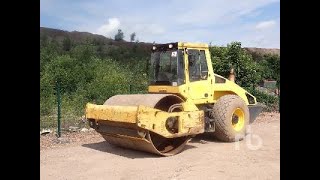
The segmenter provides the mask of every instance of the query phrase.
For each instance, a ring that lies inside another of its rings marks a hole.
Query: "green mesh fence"
[[[85,92],[79,93],[82,95],[74,95],[71,98],[70,95],[64,92],[64,88],[62,84],[59,88],[60,96],[60,101],[58,101],[57,83],[51,83],[53,84],[45,87],[43,85],[40,90],[40,130],[45,129],[52,129],[58,132],[58,119],[60,119],[60,127],[61,132],[68,131],[73,128],[78,128],[87,127],[87,123],[83,119],[85,104],[89,102],[100,104],[103,104],[105,100],[109,98],[114,95],[121,94],[143,94],[147,93],[147,85],[131,84],[103,84],[103,90],[97,91],[97,93],[92,93],[95,91],[94,86],[90,93]],[[276,96],[268,94],[251,87],[244,88],[251,93],[257,98],[258,102],[265,104],[267,107],[266,111],[280,111],[280,95]],[[60,118],[58,118],[58,104],[60,104]],[[90,94],[87,96],[85,95]]]
[[[104,84],[104,90],[96,93],[94,87],[90,93],[82,92],[79,96],[75,95],[70,96],[70,95],[64,92],[64,88],[62,84],[59,88],[60,94],[60,102],[58,97],[57,84],[52,84],[52,85],[40,88],[40,130],[45,129],[52,129],[58,132],[58,119],[60,119],[61,131],[67,131],[73,128],[80,128],[88,126],[83,119],[84,111],[86,103],[90,102],[92,103],[103,104],[105,100],[116,94],[142,94],[147,93],[147,85],[127,84]],[[60,118],[58,118],[58,104],[60,104]]]

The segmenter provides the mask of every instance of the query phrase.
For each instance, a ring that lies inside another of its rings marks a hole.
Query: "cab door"
[[[205,52],[205,50],[192,49],[188,49],[186,54],[187,54],[188,73],[187,73],[189,77],[189,84],[188,88],[189,92],[189,97],[196,102],[200,103],[203,102],[204,104],[211,94],[211,86],[210,81],[208,77],[208,67]]]

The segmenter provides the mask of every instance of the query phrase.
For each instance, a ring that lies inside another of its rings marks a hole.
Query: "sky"
[[[213,45],[224,46],[233,41],[240,41],[243,47],[280,48],[280,0],[199,0],[195,1],[187,0],[82,0],[40,0],[40,26],[65,30],[70,31],[75,31],[88,32],[102,35],[112,39],[120,28],[124,33],[124,39],[129,41],[131,33],[136,32],[136,38],[141,42],[149,42],[164,43],[180,41],[187,42],[195,42],[210,43]]]

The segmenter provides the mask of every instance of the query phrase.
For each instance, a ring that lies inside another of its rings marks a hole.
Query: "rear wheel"
[[[218,100],[214,105],[210,115],[214,119],[215,125],[215,130],[213,134],[216,138],[222,141],[228,142],[232,142],[236,141],[241,140],[245,137],[246,131],[246,127],[249,121],[249,110],[247,106],[243,100],[239,96],[233,95],[225,95],[218,99]]]

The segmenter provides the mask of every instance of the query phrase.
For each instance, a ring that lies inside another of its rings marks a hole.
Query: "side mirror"
[[[188,50],[189,49],[185,48],[185,52],[188,56],[189,55]]]

